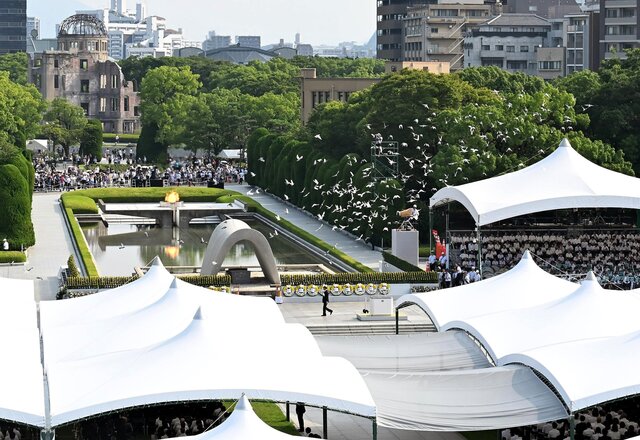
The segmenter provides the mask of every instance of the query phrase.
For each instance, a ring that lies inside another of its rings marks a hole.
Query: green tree
[[[0,138],[24,150],[26,144],[26,140],[34,137],[39,130],[39,126],[45,106],[40,94],[33,85],[22,86],[11,81],[9,72],[0,72]]]
[[[9,72],[9,76],[10,80],[25,87],[28,82],[28,70],[29,58],[27,54],[23,52],[19,52],[17,53],[13,53],[0,55],[0,71],[4,71]]]
[[[102,159],[103,134],[102,123],[98,120],[90,119],[85,126],[81,137],[80,148],[80,154],[90,156],[98,160]]]
[[[4,213],[0,217],[0,237],[7,239],[13,249],[18,249],[22,246],[30,246],[34,244],[35,239],[31,217],[31,199],[33,184],[33,168],[31,164],[21,153],[18,149],[6,141],[0,140],[0,205]]]
[[[64,148],[65,155],[69,155],[69,147],[80,142],[84,129],[87,123],[87,119],[82,108],[73,104],[62,98],[55,98],[50,104],[44,116],[45,125],[42,128],[43,134],[56,145],[60,145]]]

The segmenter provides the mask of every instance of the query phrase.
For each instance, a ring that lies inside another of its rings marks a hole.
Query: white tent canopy
[[[451,321],[448,325],[453,328],[460,328],[468,332],[482,342],[498,365],[504,365],[504,356],[550,345],[598,338],[618,336],[640,329],[638,318],[640,311],[640,296],[631,294],[627,291],[612,291],[603,289],[591,272],[576,290],[563,298],[537,306]]]
[[[219,426],[211,430],[195,436],[193,436],[193,440],[237,440],[241,439],[250,440],[258,439],[263,440],[292,440],[300,437],[286,434],[272,428],[266,424],[255,414],[250,403],[245,395],[243,394],[229,417]]]
[[[450,324],[454,321],[462,321],[472,317],[497,312],[504,312],[531,307],[560,299],[577,289],[579,285],[556,277],[542,270],[533,260],[529,252],[525,251],[520,262],[510,270],[500,275],[490,278],[479,283],[473,283],[454,288],[422,293],[405,295],[399,298],[396,304],[398,308],[413,304],[419,305],[430,317],[437,329],[445,331],[456,326]]]
[[[623,208],[640,209],[640,179],[612,171],[592,163],[574,150],[566,138],[553,153],[542,160],[526,168],[507,174],[463,185],[446,187],[436,192],[430,199],[430,206],[435,207],[453,201],[461,203],[470,213],[478,226],[485,225],[516,216],[543,211],[573,208]]]
[[[524,363],[539,371],[554,385],[572,412],[577,411],[604,402],[640,394],[640,381],[638,377],[638,367],[640,363],[640,330],[633,333],[617,337],[595,339],[547,346],[519,354],[508,355],[504,359],[505,363]],[[572,358],[575,362],[569,362]],[[578,361],[580,365],[576,369]]]
[[[3,313],[0,323],[0,345],[3,355],[3,360],[0,364],[0,418],[38,426],[42,426],[44,422],[44,405],[43,370],[41,364],[36,304],[34,300],[34,285],[32,280],[19,280],[0,277],[0,309]]]
[[[367,417],[375,417],[375,405],[363,379],[346,359],[323,356],[310,332],[300,324],[286,324],[275,302],[267,298],[246,297],[213,291],[185,283],[173,278],[157,260],[142,278],[123,287],[76,299],[40,303],[40,330],[37,324],[37,314],[32,287],[29,299],[4,290],[0,279],[0,304],[11,318],[0,322],[2,349],[10,351],[17,357],[0,365],[0,417],[42,427],[49,428],[102,413],[150,404],[218,399],[234,399],[246,391],[253,398],[280,401],[298,401]],[[38,330],[42,336],[42,354],[47,380],[45,385]]]

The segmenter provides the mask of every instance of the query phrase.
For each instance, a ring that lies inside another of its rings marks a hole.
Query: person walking
[[[297,415],[299,427],[299,432],[303,432],[305,431],[304,424],[304,419],[303,417],[306,410],[304,403],[300,402],[298,402],[297,401],[295,410]]]
[[[323,312],[322,316],[326,316],[327,310],[331,315],[334,311],[328,307],[330,293],[326,284],[323,287],[323,296],[322,300],[323,304]]]

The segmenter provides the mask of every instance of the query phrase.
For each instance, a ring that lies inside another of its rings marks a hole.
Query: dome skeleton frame
[[[103,22],[94,16],[86,14],[77,14],[67,18],[62,22],[58,36],[59,37],[63,37],[73,35],[96,36],[107,36],[107,31]]]

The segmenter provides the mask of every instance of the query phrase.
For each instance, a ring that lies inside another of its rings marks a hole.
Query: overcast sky
[[[288,42],[292,42],[297,31],[301,34],[301,41],[315,45],[324,44],[336,44],[343,41],[355,41],[361,43],[367,42],[375,30],[376,0],[146,0],[148,13],[165,17],[169,28],[183,28],[186,39],[202,41],[210,30],[215,30],[218,35],[261,35],[263,45],[278,42],[281,37]],[[41,18],[41,32],[44,37],[54,37],[56,24],[79,9],[94,9],[108,7],[111,0],[28,0],[28,15]],[[125,0],[128,9],[135,9],[136,0]]]

